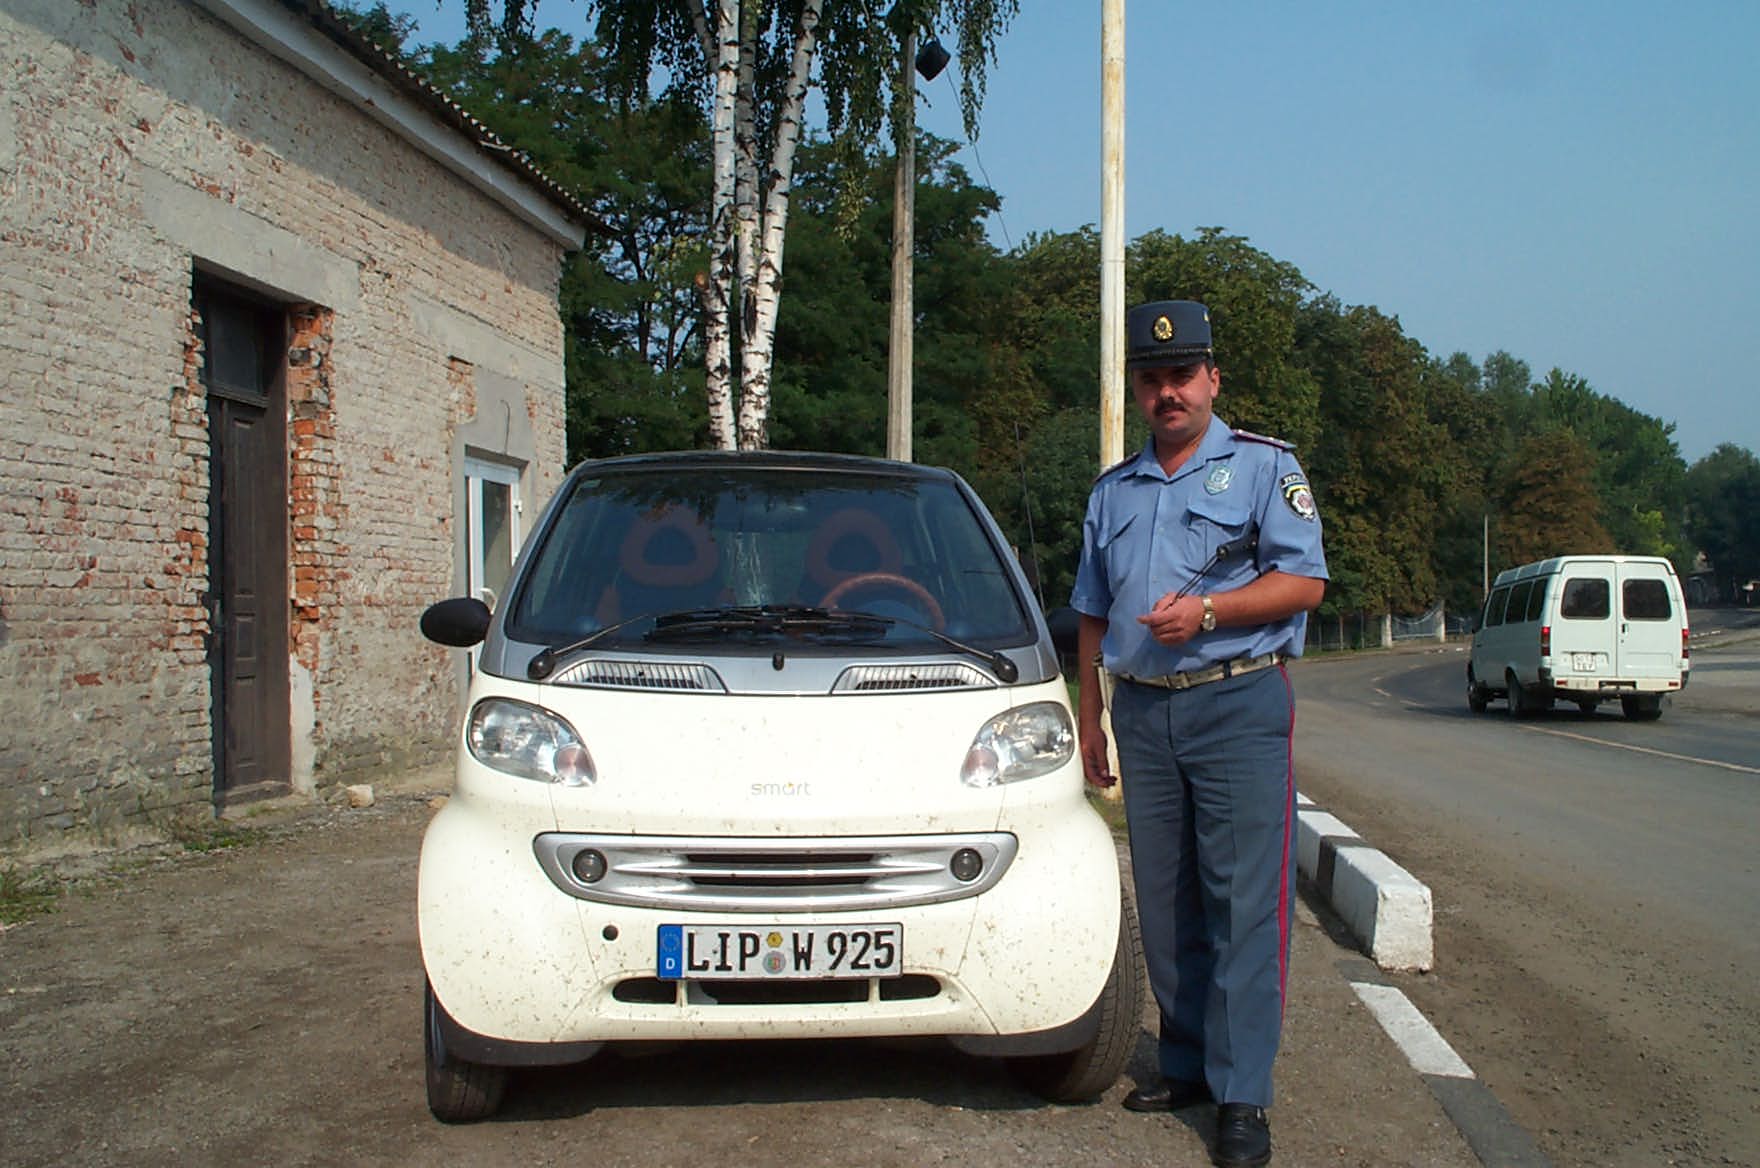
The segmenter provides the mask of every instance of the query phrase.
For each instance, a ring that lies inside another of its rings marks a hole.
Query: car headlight
[[[979,730],[965,756],[960,775],[962,782],[975,787],[984,787],[1036,777],[1058,769],[1074,757],[1075,735],[1067,710],[1057,702],[1037,702],[1014,708],[989,721]]]
[[[590,756],[573,727],[564,719],[527,703],[492,697],[478,703],[472,710],[465,732],[471,755],[489,768],[522,778],[571,786],[582,786],[594,782],[597,776]]]

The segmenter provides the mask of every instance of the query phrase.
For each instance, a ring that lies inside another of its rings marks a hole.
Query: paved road
[[[1531,721],[1514,721],[1497,706],[1475,718],[1464,701],[1465,653],[1457,646],[1304,662],[1299,667],[1298,766],[1303,788],[1432,886],[1437,901],[1437,973],[1403,980],[1406,989],[1557,1164],[1760,1164],[1760,1090],[1755,1036],[1760,1033],[1760,858],[1753,839],[1760,820],[1760,639],[1738,631],[1695,646],[1693,682],[1656,723],[1628,723],[1609,711],[1586,717],[1567,705]]]

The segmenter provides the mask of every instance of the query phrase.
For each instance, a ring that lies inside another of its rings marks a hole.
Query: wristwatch
[[[1215,630],[1217,626],[1217,619],[1212,600],[1209,595],[1202,596],[1203,614],[1200,624],[1201,631],[1207,632]]]

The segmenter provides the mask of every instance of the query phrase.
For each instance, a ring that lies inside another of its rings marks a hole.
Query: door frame
[[[208,644],[213,799],[218,809],[290,792],[292,776],[289,601],[287,386],[285,357],[289,335],[285,307],[198,271],[190,295],[199,316],[204,353],[198,374],[208,414],[209,503],[207,528],[209,577],[203,599],[209,615]],[[256,632],[259,712],[253,727],[245,728],[233,711],[242,704],[234,688],[228,660],[228,592],[238,580],[236,550],[226,532],[244,530],[229,513],[228,464],[222,435],[217,430],[234,406],[262,411],[258,424],[267,427],[267,464],[257,467],[255,504],[245,524],[260,537],[252,570],[257,604]],[[236,314],[232,322],[253,329],[260,349],[255,386],[218,380],[210,364],[210,327],[221,310]],[[246,766],[232,744],[239,733],[249,733],[254,764]]]

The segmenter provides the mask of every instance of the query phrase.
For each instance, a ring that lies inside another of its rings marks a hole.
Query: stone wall
[[[527,465],[520,489],[530,515],[560,480],[563,452],[562,332],[555,301],[563,247],[363,113],[184,0],[0,0],[0,693],[0,852],[46,844],[69,830],[105,834],[213,805],[207,629],[208,430],[190,288],[197,273],[264,297],[285,310],[292,754],[288,790],[315,794],[388,768],[434,761],[449,752],[459,699],[460,663],[416,634],[421,608],[462,588],[464,449]]]

